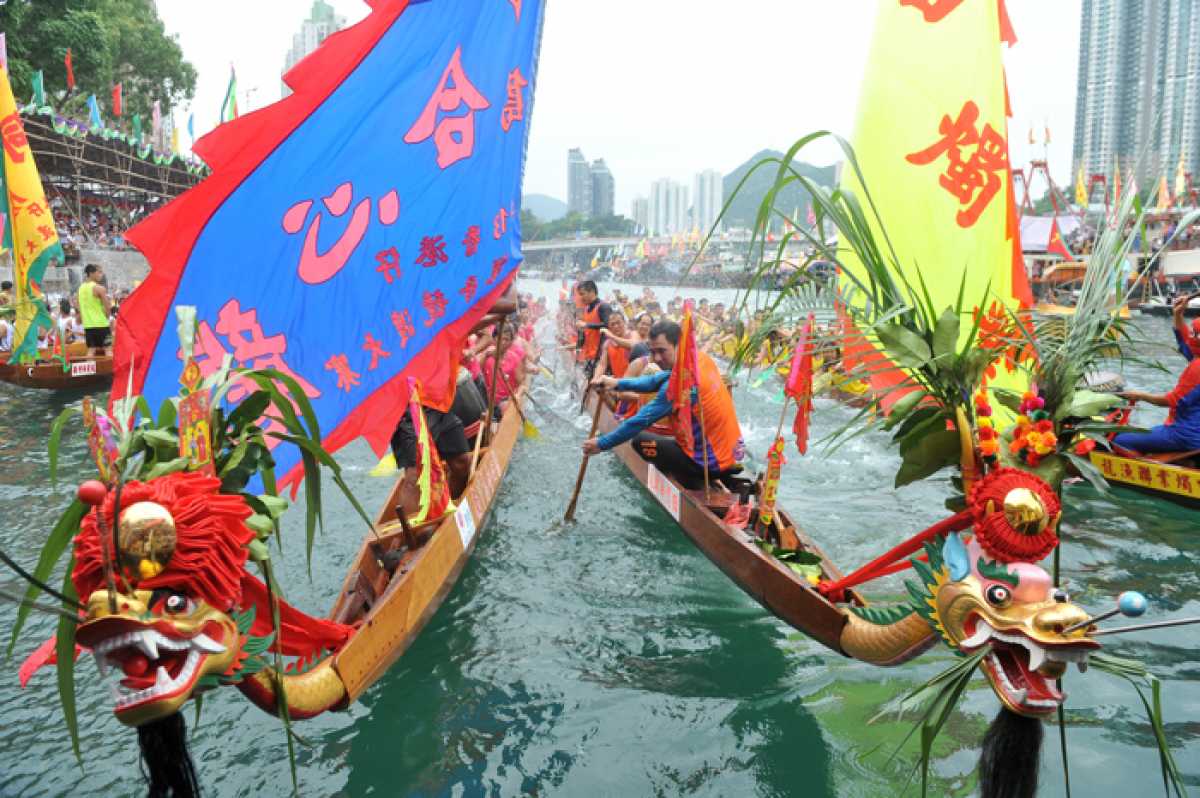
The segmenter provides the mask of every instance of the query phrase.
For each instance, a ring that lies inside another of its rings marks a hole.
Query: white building
[[[347,19],[336,14],[332,6],[322,0],[314,0],[310,17],[302,23],[300,31],[293,36],[293,45],[286,55],[284,74],[317,48],[328,36],[344,27]],[[284,98],[291,93],[290,87],[283,83],[281,94]]]
[[[1073,169],[1110,177],[1118,158],[1124,178],[1141,159],[1140,185],[1152,185],[1164,174],[1170,182],[1181,159],[1187,172],[1200,173],[1200,6],[1193,0],[1083,0],[1081,19]]]
[[[631,212],[631,218],[638,227],[638,233],[643,234],[649,230],[649,202],[647,198],[643,197],[637,197],[632,201]]]
[[[716,222],[723,207],[723,176],[719,171],[709,169],[694,175],[692,190],[693,198],[693,224],[699,228],[702,235],[706,235]]]
[[[690,230],[690,219],[687,187],[668,178],[652,182],[648,204],[648,225],[650,236],[669,235],[684,233]]]

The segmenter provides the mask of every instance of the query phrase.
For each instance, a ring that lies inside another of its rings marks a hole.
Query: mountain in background
[[[526,194],[523,198],[523,208],[529,211],[540,220],[546,222],[556,220],[566,216],[568,208],[567,204],[555,198],[541,194]]]
[[[760,168],[742,187],[723,220],[725,228],[736,227],[753,227],[761,201],[773,185],[778,169],[777,163]],[[804,223],[809,203],[809,194],[793,182],[776,197],[775,208],[790,216],[798,207],[800,224]],[[723,178],[724,195],[727,201],[741,180],[755,164],[767,158],[783,158],[784,153],[772,150],[763,150]],[[799,174],[822,186],[834,185],[837,166],[818,167],[794,160],[791,167]]]

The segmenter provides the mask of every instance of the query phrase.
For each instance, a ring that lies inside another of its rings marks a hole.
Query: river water
[[[912,741],[893,756],[911,723],[889,717],[867,724],[884,703],[952,664],[947,648],[937,648],[906,666],[884,670],[834,655],[764,612],[689,544],[670,518],[612,456],[592,461],[575,525],[561,524],[586,426],[564,384],[541,378],[533,389],[541,438],[521,441],[476,553],[447,601],[405,656],[350,709],[297,724],[300,794],[322,795],[716,795],[895,796],[909,776],[917,747]],[[1091,611],[1107,609],[1121,589],[1141,589],[1151,600],[1149,619],[1200,615],[1196,513],[1121,489],[1107,496],[1074,484],[1065,497],[1063,562],[1072,597]],[[0,796],[141,795],[136,738],[108,712],[108,694],[89,659],[80,659],[78,696],[84,763],[76,766],[60,719],[53,673],[43,670],[24,691],[16,685],[15,664],[51,632],[52,620],[33,618],[0,682]],[[865,435],[827,455],[792,456],[782,479],[780,501],[846,571],[943,516],[944,483],[932,480],[894,492],[891,486],[898,460],[881,435]],[[81,398],[0,388],[0,546],[28,566],[77,483],[89,476],[84,438],[77,430],[65,438],[58,489],[48,484],[45,442],[50,422],[62,407]],[[1135,693],[1125,683],[1095,671],[1067,676],[1070,768],[1074,796],[1155,795],[1161,788],[1157,751]],[[287,795],[290,779],[283,728],[230,689],[207,697],[198,727],[187,709],[192,749],[208,796]],[[1143,660],[1163,679],[1167,733],[1191,789],[1200,789],[1200,628],[1185,628],[1112,637],[1112,652]],[[313,614],[325,614],[363,533],[329,485],[324,536],[318,541],[311,583],[303,571],[303,509],[295,508],[285,526],[287,596]],[[937,742],[933,795],[971,796],[978,742],[998,703],[980,675]],[[749,449],[761,456],[774,432],[780,409],[777,386],[744,380],[735,394]],[[367,475],[375,460],[363,445],[339,453],[352,485],[368,508],[383,502],[390,484]],[[1050,727],[1042,759],[1042,796],[1065,795],[1056,730]],[[813,428],[817,439],[846,421],[852,411],[819,399]],[[1131,386],[1165,390],[1175,377],[1143,367],[1126,367]],[[869,586],[873,599],[900,598],[899,580]],[[1170,338],[1164,321],[1141,319],[1147,337]],[[1182,361],[1161,346],[1151,352],[1177,371]],[[533,282],[523,287],[553,298],[557,285]],[[0,626],[11,628],[15,611],[0,604]],[[686,291],[729,301],[731,293]],[[17,590],[17,580],[3,574],[0,584]]]

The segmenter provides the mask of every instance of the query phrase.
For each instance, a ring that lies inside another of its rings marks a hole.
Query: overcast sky
[[[604,158],[615,175],[618,213],[628,213],[633,197],[646,194],[652,180],[665,176],[690,183],[693,174],[709,167],[727,173],[763,148],[785,149],[803,134],[823,128],[851,135],[857,95],[870,39],[874,0],[741,0],[736,4],[706,0],[548,0],[524,191],[566,199],[566,152],[578,145],[589,159]],[[200,74],[192,110],[198,135],[216,125],[232,62],[237,68],[241,108],[257,108],[280,98],[280,76],[291,39],[311,10],[310,0],[158,0],[160,15]],[[1010,125],[1012,162],[1022,165],[1043,154],[1043,126],[1051,128],[1049,158],[1056,181],[1069,184],[1081,0],[1006,0],[1019,42],[1005,57],[1014,116]],[[369,10],[360,0],[329,0],[353,24]],[[811,149],[812,162],[831,163],[836,151]],[[186,129],[188,110],[176,112],[177,123]],[[1030,126],[1037,128],[1038,145],[1027,143]]]

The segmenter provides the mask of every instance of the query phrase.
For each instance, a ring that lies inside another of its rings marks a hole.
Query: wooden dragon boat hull
[[[392,665],[407,649],[445,600],[474,550],[504,476],[523,422],[512,402],[494,428],[491,444],[481,452],[476,470],[462,496],[456,501],[457,511],[438,520],[412,529],[419,542],[415,548],[406,546],[406,536],[395,514],[400,484],[399,479],[380,510],[374,526],[379,537],[369,536],[364,542],[347,575],[340,594],[330,614],[331,620],[362,626],[336,656],[333,666],[346,688],[348,703],[354,701]],[[523,402],[526,388],[521,387],[514,401]]]
[[[834,650],[843,653],[840,640],[845,622],[844,613],[814,589],[805,578],[759,547],[749,533],[726,527],[721,518],[737,497],[722,486],[712,484],[707,501],[703,491],[689,491],[642,459],[628,444],[613,450],[633,475],[659,502],[676,521],[687,536],[702,552],[744,591],[777,617]],[[799,549],[820,556],[823,579],[836,580],[842,575],[809,536],[794,523],[786,511],[776,507],[776,518],[768,535],[787,541],[794,537]],[[619,423],[606,405],[601,409],[599,431],[605,433],[615,428]],[[594,412],[596,396],[593,392],[588,399],[589,412]],[[757,517],[753,512],[748,530]]]
[[[1151,456],[1125,456],[1096,449],[1089,454],[1090,460],[1109,482],[1190,507],[1200,507],[1200,458],[1200,451]]]
[[[80,356],[68,358],[66,370],[58,360],[25,365],[5,362],[0,363],[0,380],[20,387],[53,390],[91,389],[111,385],[114,361],[111,356],[93,357]]]

